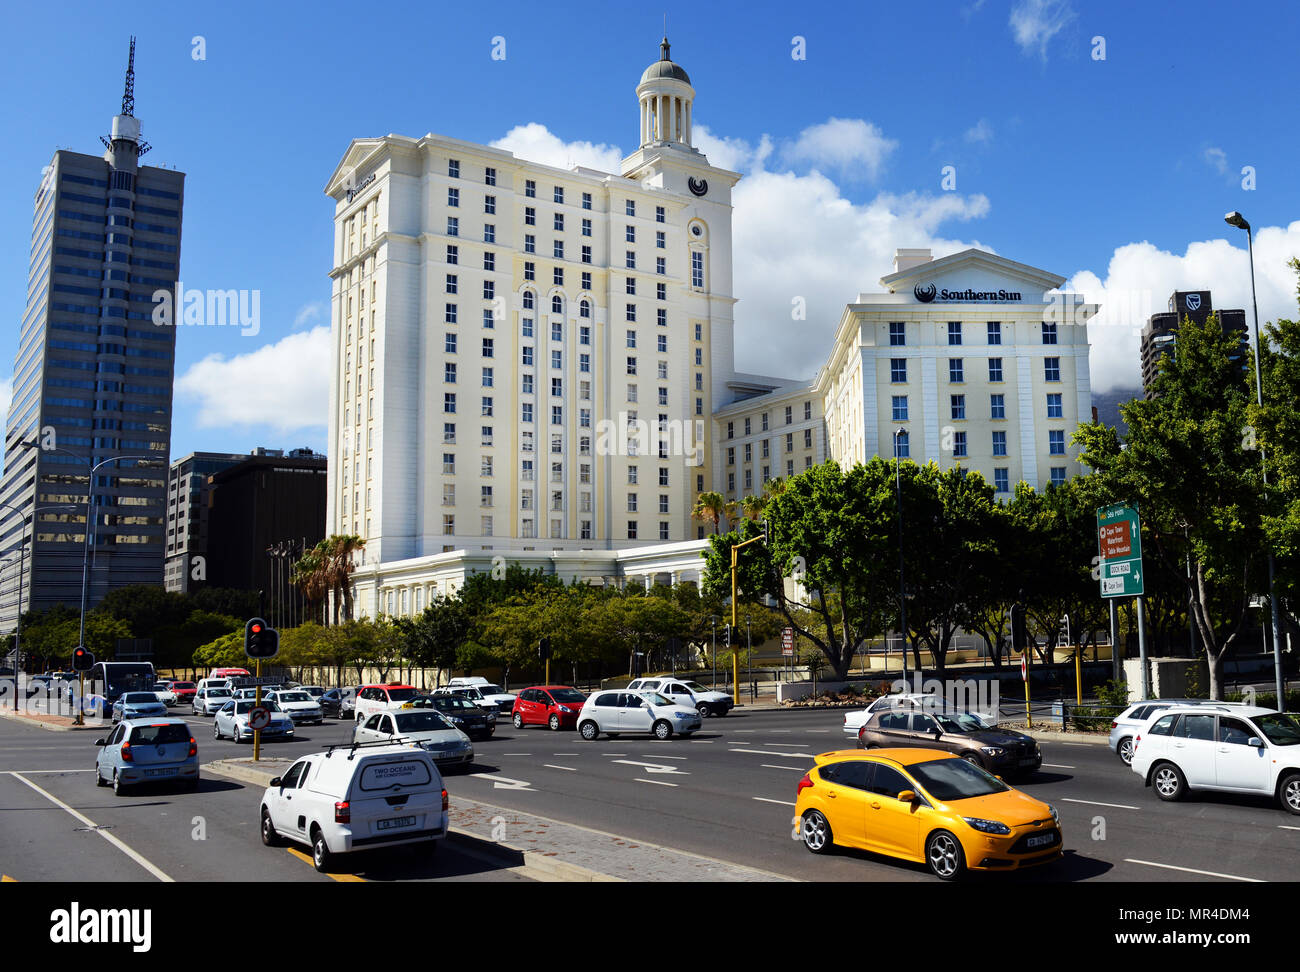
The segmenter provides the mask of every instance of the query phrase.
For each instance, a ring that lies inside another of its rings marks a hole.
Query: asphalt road
[[[853,850],[815,857],[791,836],[796,784],[817,753],[847,746],[839,711],[741,711],[710,721],[692,739],[604,738],[588,743],[574,733],[501,725],[492,741],[475,743],[476,763],[468,773],[449,772],[445,781],[453,800],[459,796],[805,880],[842,881],[934,881],[925,868]],[[174,879],[239,880],[254,874],[274,880],[331,880],[288,851],[262,848],[256,828],[257,789],[209,777],[195,794],[154,793],[117,798],[93,785],[94,733],[55,733],[3,721],[0,729],[0,873],[21,879],[149,880],[151,872],[55,803],[66,803]],[[1103,745],[1043,742],[1045,766],[1034,778],[1016,785],[1059,808],[1067,852],[1062,862],[1032,871],[984,878],[993,882],[1292,880],[1300,870],[1300,821],[1267,800],[1204,794],[1173,805],[1161,801]],[[496,880],[520,877],[442,848],[434,863],[412,873],[398,855],[374,854],[356,873],[365,879]],[[294,742],[266,744],[266,754],[292,757],[350,738],[351,724],[331,721],[320,727],[302,727]],[[201,760],[250,755],[251,746],[211,739],[211,719],[185,715],[195,728]],[[200,818],[206,827],[204,840],[193,834]]]

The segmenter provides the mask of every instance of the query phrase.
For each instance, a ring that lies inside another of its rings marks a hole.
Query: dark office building
[[[1146,399],[1152,397],[1152,385],[1158,373],[1159,358],[1173,347],[1179,325],[1185,318],[1203,324],[1211,313],[1216,313],[1225,333],[1235,331],[1240,334],[1240,356],[1244,366],[1249,340],[1244,309],[1214,311],[1210,291],[1187,292],[1176,292],[1169,298],[1169,312],[1153,314],[1144,329],[1141,340],[1141,359],[1143,387]]]
[[[286,455],[278,450],[259,449],[250,457],[209,477],[207,585],[265,592],[267,617],[272,624],[290,624],[288,577],[294,561],[326,536],[327,459],[309,450],[292,450]]]
[[[153,324],[155,291],[174,291],[178,279],[185,175],[175,170],[141,165],[140,158],[150,149],[134,112],[134,41],[132,37],[121,113],[113,118],[102,157],[56,150],[35,194],[27,304],[22,317],[4,445],[4,471],[0,486],[0,560],[22,562],[0,581],[0,628],[12,629],[20,602],[18,574],[23,573],[22,609],[46,609],[58,603],[80,605],[89,520],[88,604],[93,606],[110,590],[131,584],[162,584],[176,328]]]
[[[171,464],[168,488],[166,552],[164,587],[169,591],[185,593],[207,585],[209,489],[211,476],[248,458],[248,454],[231,454],[196,452],[175,461]]]

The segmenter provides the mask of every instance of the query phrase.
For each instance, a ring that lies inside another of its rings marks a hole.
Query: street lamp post
[[[1255,377],[1258,407],[1263,408],[1261,346],[1258,323],[1258,316],[1253,259],[1253,234],[1249,223],[1239,212],[1234,211],[1225,215],[1225,223],[1247,231],[1254,325],[1253,329],[1255,349]],[[1279,631],[1280,631],[1278,603],[1275,593],[1275,572],[1273,551],[1270,544],[1267,551],[1268,576],[1272,626],[1273,649],[1275,668],[1275,688],[1278,711],[1285,711],[1284,684]],[[1268,481],[1265,451],[1261,444],[1261,465],[1266,501],[1268,494]]]
[[[894,444],[896,471],[896,492],[898,513],[899,551],[900,619],[900,629],[902,664],[902,679],[905,686],[907,681],[907,632],[905,598],[903,530],[901,485],[901,459],[899,437],[906,434],[906,430],[899,426],[894,433]]]

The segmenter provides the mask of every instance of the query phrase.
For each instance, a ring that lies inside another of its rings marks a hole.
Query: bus
[[[123,693],[134,691],[151,691],[158,680],[152,663],[146,662],[97,662],[87,674],[88,685],[93,684],[104,697],[108,706],[113,705]]]

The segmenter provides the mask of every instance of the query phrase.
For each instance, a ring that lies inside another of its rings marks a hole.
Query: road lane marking
[[[338,882],[346,883],[350,882],[361,883],[367,883],[365,879],[353,874],[336,874],[325,872],[330,878]],[[313,858],[302,852],[294,848],[286,848],[287,853],[315,867]]]
[[[771,764],[759,764],[764,768],[770,768],[782,770],[789,770],[799,772],[805,772],[805,768],[801,767],[783,766]]]
[[[1129,863],[1140,864],[1159,868],[1175,870],[1183,872],[1216,877],[1232,880],[1253,883],[1265,883],[1262,879],[1258,879],[1227,874],[1154,862],[1132,859],[1123,859]]]
[[[52,774],[75,773],[84,773],[95,772],[94,768],[74,768],[72,769],[36,769],[13,771],[0,771],[0,773],[16,775],[20,773],[31,774]]]
[[[575,768],[568,767],[552,764],[542,764],[546,768],[550,768],[574,772],[579,771]]]
[[[820,734],[825,734],[831,732],[831,730],[823,729],[815,729],[811,730],[804,730],[809,733]]]
[[[763,802],[771,803],[786,806],[796,806],[796,803],[792,802],[760,797],[752,797],[753,800]]]
[[[1069,798],[1061,798],[1062,802],[1067,802],[1113,808],[1136,810],[1140,810],[1142,808],[1135,806],[1115,804]]]
[[[1052,764],[1044,763],[1040,765],[1045,768],[1052,768],[1075,769],[1076,767],[1072,765],[1058,764]]]
[[[602,753],[601,755],[604,757],[610,757],[619,756],[623,755],[622,752],[616,752],[612,753]]]
[[[15,772],[13,776],[67,812],[102,837],[156,877],[160,881],[174,883],[172,878],[114,835],[104,830],[99,829],[99,825],[20,774]]]
[[[658,773],[684,775],[691,775],[687,772],[681,770],[674,766],[666,764],[648,763],[639,761],[623,759],[613,760],[615,763],[631,765],[642,767],[648,772],[658,774]]]
[[[794,758],[816,759],[813,754],[801,753],[793,753],[767,750],[747,749],[733,749],[728,752],[737,753],[742,753],[762,755],[780,756]]]
[[[661,759],[684,760],[688,759],[688,757],[680,756],[670,756],[655,754],[641,754],[643,757],[651,759]]]
[[[764,741],[763,745],[787,748],[802,748],[803,744],[784,744],[777,742],[768,742]]]
[[[657,780],[652,780],[640,778],[635,778],[635,781],[639,782],[656,784],[673,787],[677,787],[678,784]]]
[[[572,752],[565,752],[561,753],[553,753],[553,756],[580,756],[580,753]]]
[[[500,755],[509,756],[531,756],[531,753],[504,753]]]
[[[1279,829],[1296,830],[1300,830],[1300,827],[1284,825],[1278,825]]]

